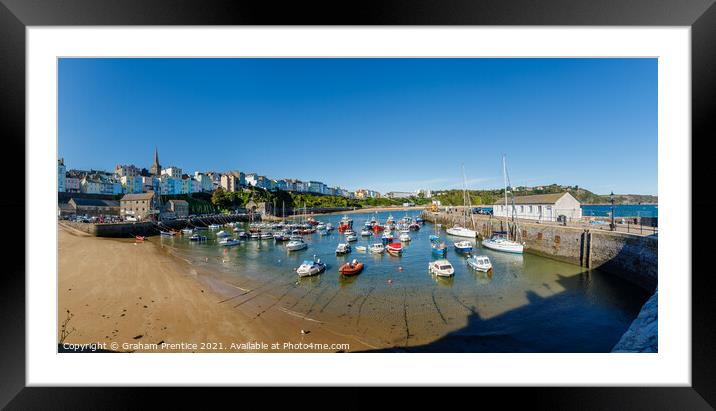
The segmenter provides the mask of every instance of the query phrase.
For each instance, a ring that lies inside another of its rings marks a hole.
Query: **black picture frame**
[[[710,203],[701,193],[708,185],[710,151],[706,146],[713,123],[716,91],[716,7],[713,0],[642,0],[624,1],[564,0],[536,1],[528,0],[438,1],[418,0],[407,2],[389,1],[373,2],[319,3],[294,2],[278,5],[268,2],[187,0],[182,2],[137,0],[114,1],[106,0],[0,0],[0,134],[4,143],[5,163],[9,170],[25,171],[25,125],[25,51],[27,26],[140,25],[505,25],[618,26],[691,26],[692,88],[692,210],[694,217]],[[692,230],[693,267],[684,267],[685,274],[691,269],[692,294],[692,385],[688,387],[514,388],[480,388],[480,402],[499,399],[501,408],[523,402],[533,408],[566,409],[711,409],[716,402],[716,371],[714,367],[716,332],[713,269],[698,268],[708,254],[705,229]],[[5,231],[13,233],[13,240],[5,245],[6,267],[0,287],[0,405],[13,409],[93,408],[98,409],[128,408],[144,405],[148,395],[160,396],[188,407],[200,400],[193,389],[150,391],[145,388],[25,388],[25,273],[24,233],[26,214],[25,193],[30,182],[26,181],[24,186],[0,197]],[[387,395],[381,404],[388,407],[391,402],[403,403],[404,397]],[[352,404],[356,406],[365,401],[352,392]],[[214,400],[227,392],[212,393]]]

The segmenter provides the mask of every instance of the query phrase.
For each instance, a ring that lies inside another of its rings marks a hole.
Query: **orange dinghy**
[[[339,268],[340,273],[345,276],[351,276],[359,274],[364,268],[364,264],[354,259],[352,262],[346,263]]]

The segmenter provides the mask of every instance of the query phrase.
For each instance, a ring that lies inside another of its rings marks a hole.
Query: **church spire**
[[[161,174],[161,165],[159,164],[158,157],[158,151],[157,147],[155,147],[155,151],[154,162],[150,168],[150,173],[157,176]]]

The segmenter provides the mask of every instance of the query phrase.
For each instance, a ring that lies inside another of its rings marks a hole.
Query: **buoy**
[[[397,268],[399,269],[397,270],[402,272],[403,270],[402,266],[400,266]]]
[[[394,283],[393,282],[392,279],[389,279],[388,282],[390,284]]]

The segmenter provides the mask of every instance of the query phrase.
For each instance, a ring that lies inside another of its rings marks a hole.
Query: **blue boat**
[[[447,251],[446,247],[444,242],[440,241],[440,238],[436,236],[431,236],[431,245],[432,253],[438,256],[445,256]]]
[[[462,241],[454,243],[454,246],[457,252],[460,253],[467,254],[471,253],[473,248],[473,244],[469,241],[465,240],[466,241]]]

